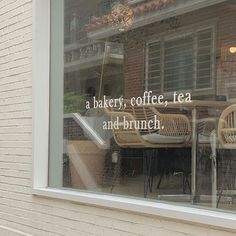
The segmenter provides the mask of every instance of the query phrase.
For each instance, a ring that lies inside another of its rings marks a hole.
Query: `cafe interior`
[[[64,89],[64,135],[63,180],[64,187],[120,196],[125,196],[184,205],[189,205],[235,211],[236,207],[236,27],[236,2],[228,0],[213,4],[191,5],[191,1],[175,0],[115,1],[69,1],[65,2]],[[160,122],[160,126],[124,128],[125,121],[153,121],[154,117]],[[93,101],[100,101],[105,95],[108,100],[108,107],[95,107]],[[109,106],[109,100],[122,99],[123,106]],[[104,122],[114,122],[119,120],[117,127],[104,128]],[[86,9],[87,15],[81,13]],[[92,105],[86,108],[86,104]]]

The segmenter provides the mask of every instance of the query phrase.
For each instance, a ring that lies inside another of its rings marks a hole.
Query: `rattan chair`
[[[236,104],[235,104],[226,108],[222,113],[219,120],[218,127],[218,139],[221,146],[225,149],[236,149]]]
[[[221,181],[221,185],[219,190],[218,191],[218,198],[216,206],[217,208],[219,204],[222,197],[224,193],[224,190],[229,190],[231,185],[231,181],[235,181],[235,170],[233,167],[234,163],[228,155],[233,156],[235,155],[235,151],[232,149],[236,149],[236,104],[235,104],[228,107],[224,110],[223,111],[219,119],[217,133],[217,140],[219,148],[219,150],[221,153],[220,157],[218,161],[218,169],[220,164],[221,163],[223,170],[224,173]]]
[[[210,144],[211,142],[211,136],[213,131],[214,133],[217,128],[218,118],[214,117],[209,117],[207,118],[202,118],[198,120],[198,143],[201,144]]]
[[[155,172],[155,167],[157,164],[158,148],[175,147],[186,147],[189,143],[191,135],[191,128],[189,119],[185,115],[179,114],[166,114],[161,113],[153,106],[132,106],[129,101],[125,100],[126,108],[122,110],[114,108],[105,109],[111,121],[115,122],[115,121],[119,120],[118,127],[112,129],[114,139],[118,146],[125,149],[130,148],[142,148],[143,157],[144,185],[144,197],[148,196],[147,195],[148,189],[152,192],[153,179]],[[155,121],[156,116],[156,120],[160,121],[161,127],[156,128],[154,127],[151,128],[135,127],[131,129],[124,128],[124,121],[145,121],[147,122],[151,120]]]
[[[188,145],[190,138],[191,130],[191,126],[188,117],[182,114],[173,114],[161,113],[153,106],[132,106],[129,101],[126,101],[126,108],[122,110],[111,108],[105,110],[110,117],[111,121],[115,122],[119,119],[118,129],[112,129],[114,138],[117,144],[121,147],[144,147],[148,148],[155,147],[183,147]],[[131,129],[125,129],[124,124],[124,119],[127,121],[146,121],[153,120],[156,115],[156,119],[160,121],[161,127],[160,129],[147,129],[149,128],[144,129],[135,127]]]

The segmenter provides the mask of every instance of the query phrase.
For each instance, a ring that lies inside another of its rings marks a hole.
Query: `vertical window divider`
[[[193,32],[193,41],[194,39],[193,45],[194,49],[193,47],[193,91],[195,91],[197,87],[197,64],[198,58],[197,60],[198,56],[198,47],[197,32],[195,32],[197,31]]]
[[[145,91],[148,91],[149,89],[148,82],[149,84],[148,79],[149,79],[148,77],[149,65],[149,61],[148,63],[149,59],[149,55],[148,57],[149,53],[149,43],[147,42],[146,41],[145,48],[146,46],[145,51],[145,72],[144,70],[145,76],[144,75],[145,83]]]
[[[164,54],[164,41],[162,36],[160,39],[160,62],[161,78],[161,93],[164,93],[164,65],[165,67],[164,59],[165,61]]]
[[[210,77],[211,81],[211,87],[215,89],[215,91],[217,90],[216,83],[216,79],[215,81],[216,75],[216,49],[217,51],[216,42],[216,28],[215,23],[212,28],[212,40],[213,44],[212,42],[211,57],[211,79]]]

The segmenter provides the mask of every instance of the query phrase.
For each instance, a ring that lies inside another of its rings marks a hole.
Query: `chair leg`
[[[189,179],[189,174],[187,174],[186,178],[186,182],[189,189],[190,194],[191,192],[191,185]]]
[[[148,177],[149,179],[148,174],[148,165],[147,161],[148,163],[147,157],[145,151],[144,154],[143,159],[143,163],[144,179],[144,198],[146,198],[148,189]]]
[[[185,172],[183,174],[183,194],[186,194],[186,185],[191,193],[191,188],[190,184],[189,179],[188,180],[189,174]]]
[[[164,172],[162,172],[159,178],[159,180],[156,188],[159,189],[160,187],[161,182],[164,175]]]
[[[220,190],[218,194],[218,200],[217,198],[216,208],[218,208],[221,198],[223,194],[224,189],[228,189],[230,184],[229,181],[228,181],[226,176],[228,176],[230,172],[230,167],[231,163],[229,160],[227,161],[226,162],[226,172],[223,177],[222,180],[221,186]],[[225,159],[227,160],[227,158]]]
[[[152,184],[151,177],[151,169],[152,157],[145,156],[144,159],[144,176],[145,174],[144,181],[144,197],[146,198],[148,190],[149,189],[151,193]]]
[[[186,192],[186,187],[185,189],[186,181],[185,173],[183,173],[182,186],[183,184],[182,188],[183,186],[183,194],[187,193]]]
[[[155,157],[154,153],[155,154],[154,150],[148,150],[144,151],[143,159],[143,163],[144,177],[144,197],[146,198],[148,190],[151,192],[152,192],[153,183],[153,179],[154,177],[152,172],[152,168],[153,160]]]
[[[149,178],[149,189],[150,193],[152,193],[153,181],[154,176],[152,174]]]
[[[144,176],[145,174],[144,179],[144,198],[148,197],[147,196],[148,189],[150,189],[150,162],[149,157],[145,156],[144,159]]]

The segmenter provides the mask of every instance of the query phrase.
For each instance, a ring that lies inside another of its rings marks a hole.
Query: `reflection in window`
[[[75,0],[55,1],[53,3],[64,2],[60,6],[61,12],[56,15],[57,20],[52,21],[52,29],[56,29],[58,19],[62,19],[64,23],[59,37],[52,30],[52,50],[57,52],[52,56],[50,154],[50,185],[117,195],[145,198],[161,201],[167,201],[189,205],[193,204],[208,207],[236,210],[235,198],[236,194],[236,137],[235,133],[236,111],[234,104],[236,100],[236,54],[234,53],[236,34],[233,28],[236,22],[236,15],[230,1],[200,9],[189,8],[190,1],[157,1],[153,0],[143,1],[111,1],[99,0],[95,1]],[[152,91],[152,95],[167,95],[168,106],[157,104],[133,106],[129,101],[133,97],[146,100],[144,91]],[[192,103],[173,104],[170,99],[174,92],[183,93],[192,92]],[[161,120],[163,127],[152,129],[148,126],[125,128],[126,122],[155,122],[155,119]],[[187,5],[191,12],[175,11],[177,25],[169,24],[170,19],[159,19],[167,17],[167,13],[180,6],[184,9]],[[105,103],[115,104],[115,99],[121,98],[127,105],[119,107],[119,103],[105,108]],[[117,122],[117,128],[105,129],[104,122]],[[94,100],[103,100],[103,108],[93,108]],[[59,60],[65,66],[53,66]],[[64,43],[60,43],[64,33]],[[59,72],[63,67],[63,72]]]
[[[165,36],[156,41],[148,43],[147,48],[148,53],[147,57],[148,61],[147,67],[146,82],[148,90],[153,90],[157,92],[170,92],[176,90],[188,90],[193,91],[197,89],[208,89],[212,87],[213,61],[212,53],[213,47],[213,32],[211,28],[205,30],[197,31],[186,35],[176,34],[173,39],[169,39]],[[167,32],[167,36],[170,37],[168,34]]]

